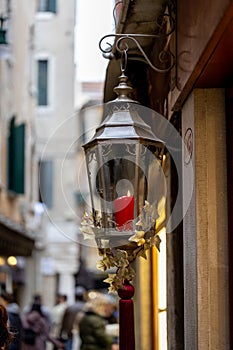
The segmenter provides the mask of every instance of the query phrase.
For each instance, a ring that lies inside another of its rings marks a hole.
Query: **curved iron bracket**
[[[159,39],[168,37],[174,32],[175,28],[175,22],[172,16],[168,14],[164,14],[163,17],[169,17],[169,23],[170,27],[168,31],[166,32],[161,32],[157,34],[117,34],[119,33],[112,34],[108,34],[102,37],[99,42],[99,47],[103,54],[105,58],[111,59],[115,56],[114,52],[119,52],[123,58],[125,56],[126,52],[130,51],[130,41],[134,43],[144,59],[145,62],[155,71],[159,73],[165,73],[169,71],[174,67],[175,63],[175,56],[168,48],[161,51],[158,56],[159,62],[164,63],[169,62],[169,66],[163,69],[155,66],[151,61],[142,47],[138,40],[140,38],[144,39],[146,38],[151,39],[155,38]],[[112,44],[108,42],[108,38],[115,38],[114,43]],[[158,25],[160,30],[162,31],[162,25]]]

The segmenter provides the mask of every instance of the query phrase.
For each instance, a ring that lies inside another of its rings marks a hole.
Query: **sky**
[[[76,53],[77,79],[80,81],[103,81],[105,78],[105,73],[108,62],[108,59],[104,58],[99,48],[99,41],[103,36],[114,32],[114,23],[113,14],[114,0],[77,0],[76,44]]]

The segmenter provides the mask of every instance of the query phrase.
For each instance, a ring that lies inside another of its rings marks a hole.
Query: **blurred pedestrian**
[[[79,332],[81,340],[80,350],[111,350],[111,346],[113,342],[113,337],[107,334],[106,330],[107,318],[112,314],[113,310],[112,304],[110,303],[108,298],[104,294],[97,292],[93,292],[93,296],[87,303],[85,309],[85,313],[80,321],[79,326]]]
[[[105,318],[107,322],[106,326],[106,330],[107,334],[113,337],[113,342],[111,348],[111,350],[118,350],[119,348],[119,320],[118,309],[119,303],[118,299],[113,296],[110,296],[109,294],[105,296],[109,301],[109,303],[107,307],[108,309],[107,315]]]
[[[12,295],[6,292],[2,292],[1,295],[0,300],[1,298],[2,303],[6,308],[8,315],[9,324],[10,330],[13,336],[13,338],[9,348],[9,350],[20,350],[21,348],[22,325],[21,317],[18,304],[14,301],[14,299]]]
[[[63,349],[64,348],[63,344],[54,337],[52,337],[49,333],[50,330],[48,321],[42,311],[41,304],[37,302],[33,304],[30,311],[22,317],[22,322],[24,330],[23,334],[22,350],[46,350],[46,341],[49,341],[59,349]],[[30,331],[30,339],[25,337]]]
[[[85,304],[83,308],[83,309],[76,314],[73,325],[72,330],[72,350],[80,350],[81,341],[79,329],[79,325],[82,318],[85,314]]]
[[[60,337],[64,340],[65,348],[65,350],[72,350],[73,336],[73,326],[75,319],[76,315],[82,310],[85,304],[85,300],[86,290],[83,286],[77,286],[75,290],[75,302],[74,304],[67,307],[64,314],[62,321]]]
[[[51,313],[49,309],[49,308],[44,305],[43,304],[42,296],[39,294],[35,294],[33,297],[32,301],[29,305],[25,306],[25,307],[23,311],[24,314],[28,313],[30,311],[33,304],[37,304],[37,303],[41,305],[41,309],[45,318],[46,318],[50,327],[51,327]]]
[[[54,307],[52,308],[51,313],[52,331],[51,329],[52,334],[56,337],[59,337],[60,335],[63,316],[67,307],[68,307],[67,300],[67,295],[62,294],[58,294],[56,299],[56,303]]]
[[[2,350],[9,349],[9,345],[11,344],[12,339],[12,335],[8,327],[8,314],[6,309],[4,305],[0,304],[0,349]]]
[[[51,335],[58,339],[60,339],[61,330],[62,320],[66,309],[68,305],[67,302],[67,295],[63,294],[57,294],[55,306],[52,308],[51,313],[51,320],[52,324],[51,331]],[[56,347],[54,347],[54,350],[56,350]]]

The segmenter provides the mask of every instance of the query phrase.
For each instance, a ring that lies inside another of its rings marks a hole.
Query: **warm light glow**
[[[127,192],[127,196],[129,197],[131,195],[129,189]]]
[[[4,266],[5,264],[5,259],[2,257],[0,257],[0,266]]]
[[[167,350],[167,315],[166,311],[159,313],[158,318],[159,330],[158,328],[159,338],[159,350]]]
[[[159,235],[161,239],[160,252],[157,256],[159,257],[157,262],[158,266],[158,340],[159,350],[167,350],[167,293],[167,283],[166,279],[167,277],[166,254],[166,230],[164,226],[159,232]]]
[[[167,303],[167,292],[166,294],[167,289],[166,276],[167,276],[166,271],[166,230],[167,229],[163,228],[162,229],[159,233],[159,235],[161,239],[160,252],[158,255],[158,278],[159,282],[158,287],[158,308],[161,309],[166,309]]]
[[[88,293],[88,298],[92,300],[96,298],[97,297],[97,293],[94,291],[92,291]]]
[[[12,266],[16,266],[17,265],[17,261],[16,257],[13,256],[9,256],[7,259],[7,261],[8,265]]]

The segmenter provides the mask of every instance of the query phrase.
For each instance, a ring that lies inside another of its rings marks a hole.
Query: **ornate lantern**
[[[93,138],[84,145],[91,199],[92,213],[84,215],[82,231],[93,232],[102,259],[99,263],[99,268],[106,270],[111,267],[116,267],[116,274],[110,274],[106,282],[110,283],[110,291],[118,291],[120,298],[120,349],[134,350],[133,301],[134,289],[130,282],[133,278],[134,272],[130,265],[138,256],[145,256],[145,251],[155,244],[159,250],[160,237],[155,233],[155,225],[158,214],[157,210],[158,200],[155,188],[158,175],[161,171],[161,165],[164,149],[164,143],[154,135],[149,125],[145,123],[139,113],[138,104],[128,96],[132,88],[127,85],[127,78],[122,70],[119,84],[114,90],[118,95],[117,99],[107,104],[107,117],[97,129]]]
[[[106,104],[105,119],[97,129],[93,138],[84,145],[91,201],[91,213],[84,213],[81,229],[85,235],[94,237],[102,260],[98,262],[97,266],[104,271],[110,268],[115,268],[115,273],[110,273],[106,280],[110,285],[109,292],[118,291],[119,298],[120,350],[135,350],[133,304],[134,286],[130,283],[135,273],[130,264],[139,256],[146,258],[146,250],[154,245],[159,249],[160,239],[156,232],[156,221],[159,217],[157,209],[159,197],[156,188],[161,174],[164,149],[164,143],[154,133],[151,128],[146,122],[149,109],[142,109],[138,103],[130,99],[131,87],[127,85],[127,78],[124,73],[127,59],[127,51],[130,46],[126,43],[121,47],[120,43],[126,40],[132,41],[140,51],[151,68],[158,72],[169,72],[174,65],[174,57],[168,50],[168,55],[171,59],[171,64],[163,70],[159,69],[152,64],[136,39],[136,37],[154,38],[159,35],[129,34],[110,34],[101,39],[99,46],[103,53],[112,58],[113,53],[113,46],[104,51],[101,47],[103,39],[113,36],[118,39],[115,44],[115,50],[122,54],[121,73],[118,86],[113,89],[119,95],[115,100]],[[175,29],[172,25],[168,36]]]
[[[158,216],[157,211],[157,202],[156,193],[152,190],[155,186],[157,175],[160,171],[164,148],[164,143],[154,135],[149,125],[145,123],[138,113],[137,103],[128,97],[132,88],[127,85],[127,78],[122,71],[119,85],[113,89],[118,95],[117,99],[107,104],[108,112],[107,117],[97,129],[93,138],[84,145],[90,190],[95,238],[98,246],[101,249],[125,246],[135,230],[139,229],[154,234],[155,222]]]

